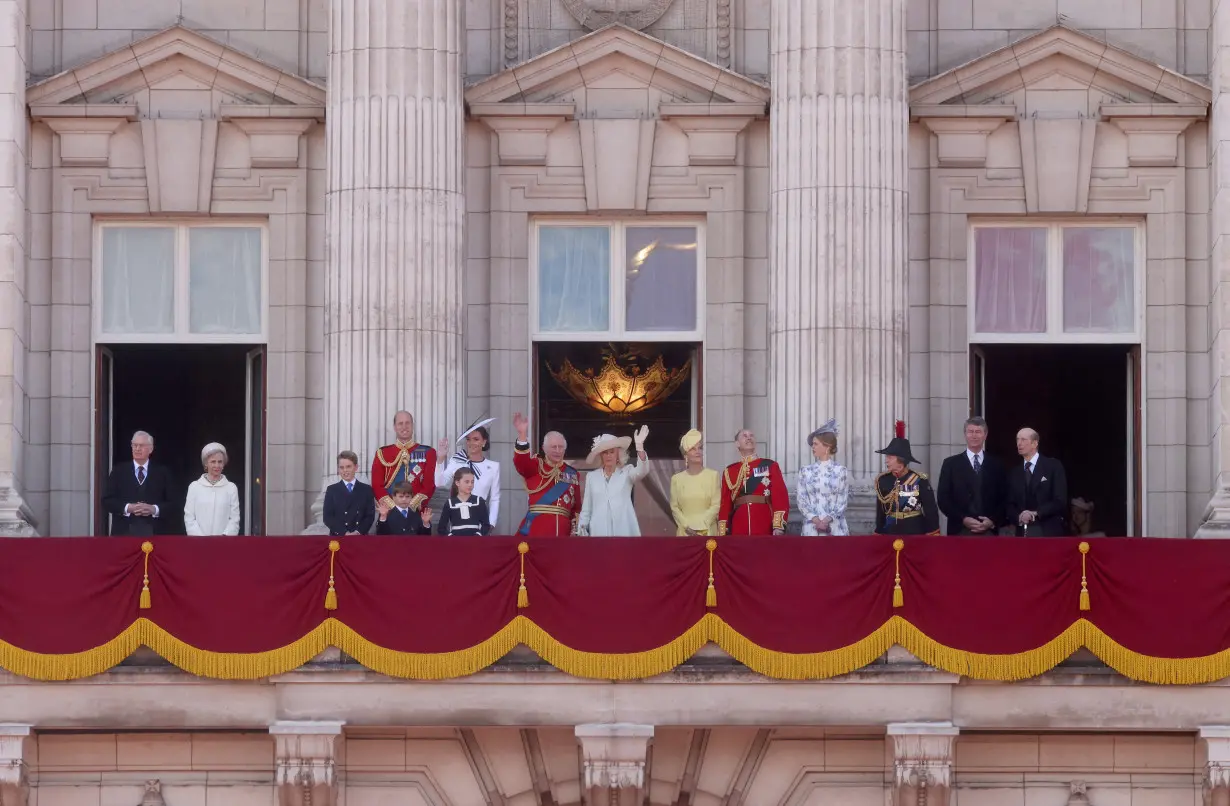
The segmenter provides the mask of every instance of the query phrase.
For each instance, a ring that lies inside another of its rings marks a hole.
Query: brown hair
[[[816,434],[813,438],[812,442],[819,441],[827,446],[829,450],[830,457],[835,457],[838,451],[837,442],[837,438],[835,434],[827,432]]]
[[[466,475],[475,476],[473,470],[467,466],[458,469],[453,476],[453,480],[450,492],[450,496],[455,497],[459,494],[458,482]]]
[[[358,466],[358,458],[355,452],[348,450],[342,450],[337,456],[337,461],[347,460]]]
[[[413,485],[407,481],[401,481],[394,485],[390,491],[393,495],[402,494],[413,495],[414,491]]]

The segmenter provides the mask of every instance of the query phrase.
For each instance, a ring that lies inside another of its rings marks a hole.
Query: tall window
[[[702,298],[703,234],[700,225],[683,222],[628,223],[554,222],[538,222],[533,233],[535,257],[535,294],[531,304],[534,337],[538,340],[588,340],[699,341],[702,333]]]
[[[1142,326],[1143,230],[1138,223],[1103,222],[1029,223],[1016,224],[977,224],[972,232],[972,274],[970,286],[971,342],[1134,342],[1140,339]]]
[[[265,232],[262,226],[237,224],[116,223],[99,224],[97,233],[95,331],[99,342],[252,342],[265,340],[266,321]]]

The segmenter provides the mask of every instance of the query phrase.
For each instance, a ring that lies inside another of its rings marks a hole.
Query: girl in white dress
[[[586,474],[582,508],[578,521],[577,534],[583,536],[640,536],[640,531],[632,500],[633,485],[648,474],[648,458],[643,446],[648,433],[648,427],[643,425],[635,435],[638,463],[634,467],[626,464],[626,451],[632,440],[627,437],[618,438],[608,434],[601,435],[595,439],[587,461],[592,463],[600,459],[602,465]]]
[[[465,466],[472,471],[475,479],[473,494],[485,501],[490,524],[493,528],[497,522],[500,498],[500,465],[484,455],[489,448],[489,433],[486,427],[496,419],[488,418],[478,420],[457,438],[458,450],[448,459],[447,463],[441,461],[450,447],[447,439],[439,441],[435,477],[436,487],[447,487],[451,485],[457,470]]]
[[[797,502],[804,519],[802,536],[849,535],[846,517],[849,493],[849,482],[847,469],[835,462],[838,428],[835,420],[831,420],[809,435],[808,441],[816,461],[800,469],[797,484]]]

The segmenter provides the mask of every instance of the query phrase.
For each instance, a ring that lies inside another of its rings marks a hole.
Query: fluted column
[[[894,419],[905,419],[907,380],[907,145],[908,107],[904,0],[771,0],[771,52],[772,71],[769,308],[771,452],[789,475],[812,459],[804,441],[809,431],[833,416],[841,422],[839,458],[863,486],[883,463],[873,451],[890,440]]]
[[[327,261],[324,295],[326,360],[324,482],[333,477],[336,452],[353,449],[367,468],[376,448],[393,440],[392,421],[396,410],[407,409],[415,415],[417,439],[427,444],[457,433],[463,391],[462,312],[464,106],[462,64],[465,3],[445,0],[331,0],[327,125],[328,157],[327,220]]]

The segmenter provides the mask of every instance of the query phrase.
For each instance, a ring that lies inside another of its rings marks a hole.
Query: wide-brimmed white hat
[[[587,463],[592,463],[596,461],[601,453],[612,448],[618,448],[626,452],[632,441],[631,437],[618,437],[608,434],[602,434],[594,439],[590,454],[587,458]]]
[[[457,439],[457,444],[462,443],[468,435],[479,428],[484,427],[495,421],[497,418],[492,417],[490,418],[481,418],[464,430]]]

